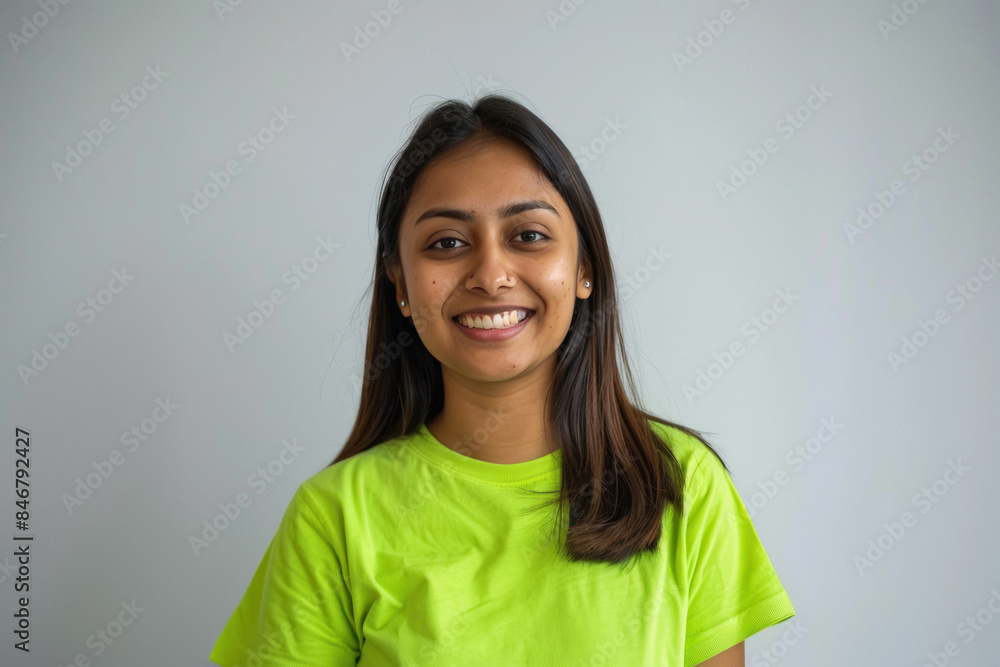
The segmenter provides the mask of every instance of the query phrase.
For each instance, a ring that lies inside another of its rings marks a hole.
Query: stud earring
[[[406,302],[405,301],[401,301],[400,304],[403,307],[405,307]]]
[[[588,288],[590,287],[590,283],[589,281],[585,281],[584,285],[587,289]]]

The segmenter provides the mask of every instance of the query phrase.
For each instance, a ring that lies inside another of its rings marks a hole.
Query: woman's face
[[[592,290],[583,284],[591,279],[588,267],[578,266],[578,239],[576,225],[565,202],[524,149],[507,141],[470,139],[434,160],[419,176],[401,220],[399,239],[400,267],[388,267],[404,316],[410,316],[425,347],[442,364],[444,374],[450,372],[477,381],[501,381],[554,370],[555,352],[567,334],[577,298],[587,298]]]

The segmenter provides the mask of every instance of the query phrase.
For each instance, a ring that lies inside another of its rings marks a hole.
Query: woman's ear
[[[588,298],[592,293],[594,285],[592,271],[588,261],[584,260],[580,264],[578,275],[576,297],[582,299]]]
[[[410,317],[410,311],[409,305],[404,288],[405,281],[402,275],[401,267],[397,264],[387,263],[386,268],[386,272],[389,279],[395,286],[396,296],[396,303],[401,309],[404,317]]]

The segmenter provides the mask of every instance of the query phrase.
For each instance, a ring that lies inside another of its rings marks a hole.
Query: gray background
[[[37,2],[16,0],[1,7],[0,272],[3,513],[0,662],[7,665],[63,665],[83,653],[97,665],[201,665],[243,592],[297,484],[322,469],[341,449],[357,409],[374,241],[373,219],[381,172],[430,103],[495,91],[512,93],[549,123],[578,157],[602,210],[619,278],[632,357],[650,410],[706,432],[723,454],[797,612],[799,637],[785,623],[758,633],[747,642],[747,665],[923,665],[936,653],[953,665],[988,665],[1000,651],[1000,594],[997,464],[1000,285],[988,263],[1000,250],[997,183],[1000,9],[992,2],[607,2],[404,2],[350,62],[342,51],[388,2],[243,2],[223,12],[211,2],[70,2],[49,19]],[[14,650],[14,428],[31,433],[31,657]],[[189,540],[242,492],[253,502],[197,555]],[[229,349],[224,336],[277,288],[285,298],[246,341]],[[189,222],[180,212],[232,159],[241,171]],[[133,599],[143,611],[99,657],[93,639]],[[55,166],[106,118],[114,126],[75,168],[58,176]],[[847,227],[898,179],[901,192],[879,218],[855,235]],[[718,187],[771,138],[767,160],[725,197]],[[120,464],[78,505],[65,502],[116,450]],[[251,161],[239,146],[257,133],[270,142]],[[310,263],[318,237],[338,245],[325,261]],[[286,440],[304,449],[290,463],[275,464]],[[767,313],[781,289],[794,296],[785,313]],[[134,107],[124,119],[116,99],[136,88]],[[121,434],[145,427],[144,442],[126,447]],[[286,272],[303,263],[314,271],[297,285]],[[934,162],[918,173],[906,161],[925,152]],[[36,351],[45,358],[44,369],[21,378]],[[275,109],[294,116],[268,137]],[[78,328],[59,350],[51,340],[75,322]],[[158,424],[157,398],[179,406]],[[124,289],[111,278],[122,270],[132,277]],[[724,358],[733,342],[743,343],[743,355]],[[792,136],[781,118],[800,114]],[[270,482],[254,475],[271,464]]]

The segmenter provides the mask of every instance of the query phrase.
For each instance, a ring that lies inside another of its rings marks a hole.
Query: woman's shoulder
[[[689,480],[705,467],[706,462],[711,467],[717,466],[724,468],[723,464],[714,448],[696,431],[670,422],[649,419],[648,422],[653,432],[657,434],[670,450],[684,474],[685,479]]]
[[[307,496],[315,502],[327,505],[332,503],[339,504],[360,500],[361,496],[377,487],[382,490],[392,487],[394,479],[407,474],[405,463],[410,443],[416,434],[409,434],[383,441],[347,458],[327,466],[302,481],[299,488],[299,494]]]

